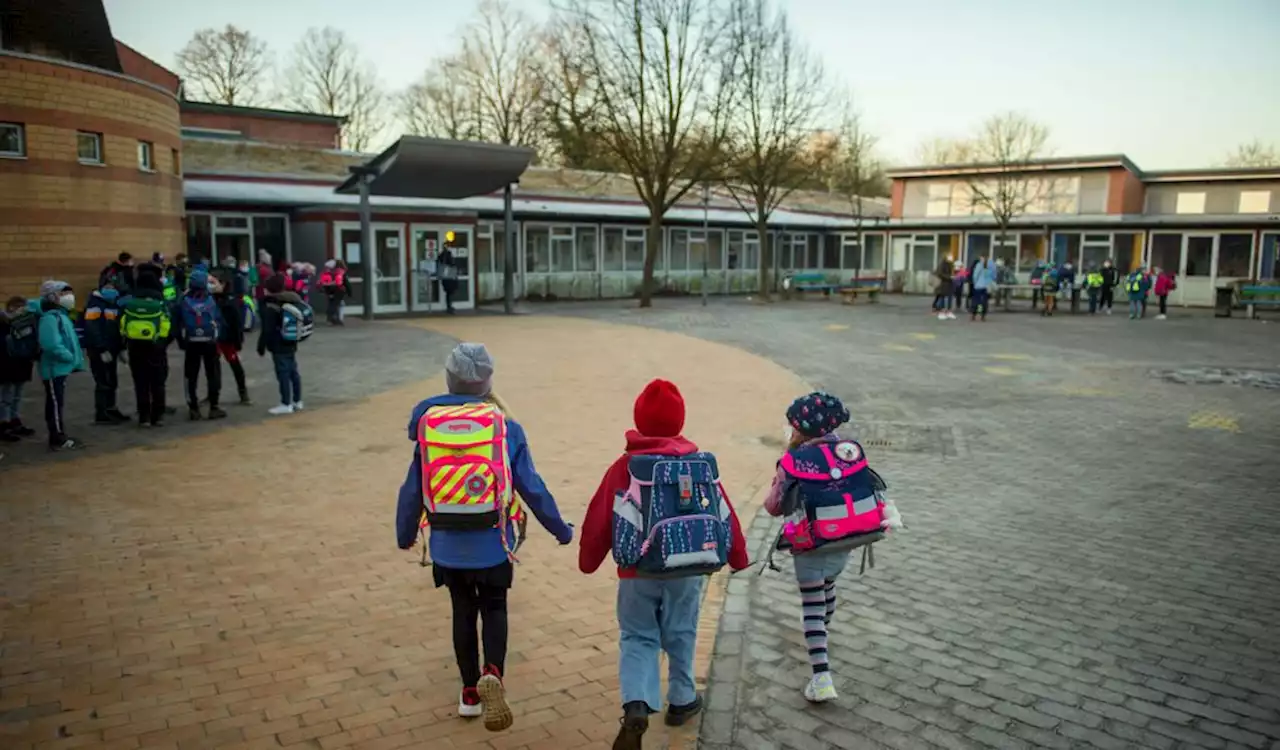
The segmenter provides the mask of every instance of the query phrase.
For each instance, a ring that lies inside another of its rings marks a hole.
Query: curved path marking
[[[553,748],[600,747],[616,732],[618,714],[614,575],[608,569],[588,578],[576,572],[577,547],[559,548],[540,530],[530,536],[512,595],[509,683],[518,721],[513,731],[496,736],[454,718],[457,680],[449,634],[449,601],[412,556],[394,549],[394,500],[411,452],[405,425],[413,403],[442,389],[443,376],[425,353],[423,380],[352,402],[161,444],[41,466],[16,467],[0,477],[6,538],[0,556],[0,745],[5,748],[60,747],[356,747],[374,750],[428,744],[432,747]],[[806,387],[799,378],[776,364],[738,349],[668,332],[549,316],[411,322],[458,339],[485,341],[497,358],[497,386],[528,430],[536,462],[568,519],[579,522],[604,469],[621,451],[635,395],[654,376],[679,383],[689,406],[686,435],[720,456],[723,475],[744,524],[755,516],[777,452],[761,441],[777,437],[783,405]],[[715,577],[700,626],[699,671],[706,674],[727,575]],[[670,747],[693,747],[693,728],[676,736]],[[660,721],[645,747],[663,747]]]

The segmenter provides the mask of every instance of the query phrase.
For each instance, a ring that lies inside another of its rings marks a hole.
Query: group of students
[[[134,386],[138,427],[162,427],[164,418],[177,412],[166,403],[169,346],[174,343],[184,352],[183,370],[186,400],[190,419],[221,419],[228,415],[221,407],[221,361],[230,365],[242,406],[251,403],[240,353],[249,332],[261,325],[257,348],[260,357],[271,352],[282,401],[268,412],[279,416],[304,409],[296,354],[299,343],[309,337],[313,326],[311,309],[292,288],[295,279],[277,272],[268,277],[254,295],[250,267],[231,258],[212,270],[206,263],[166,265],[159,254],[137,267],[129,253],[123,253],[103,271],[78,316],[75,291],[66,281],[50,280],[43,282],[38,300],[10,299],[0,325],[0,440],[12,442],[35,434],[21,419],[22,390],[36,369],[45,388],[45,417],[51,450],[82,448],[82,442],[66,434],[64,411],[67,377],[88,367],[94,380],[94,424],[112,426],[136,420],[120,410],[117,398],[120,362],[127,362]],[[205,412],[198,394],[201,369],[206,378]]]
[[[622,715],[613,750],[641,750],[651,715],[663,709],[659,655],[665,652],[668,663],[665,723],[678,727],[698,715],[704,706],[694,683],[694,657],[704,577],[727,566],[735,572],[751,567],[741,526],[720,478],[716,458],[683,436],[686,406],[678,388],[666,380],[654,380],[637,396],[624,451],[606,471],[587,508],[580,534],[579,570],[592,575],[611,552],[618,568],[617,614]],[[409,551],[423,535],[432,560],[434,585],[448,589],[452,605],[454,649],[462,683],[458,712],[463,718],[482,717],[487,730],[502,731],[514,723],[503,682],[509,630],[507,599],[529,512],[562,546],[572,543],[575,527],[562,519],[553,495],[535,469],[525,432],[493,388],[494,361],[482,344],[460,343],[445,363],[446,393],[422,401],[413,409],[407,429],[415,450],[396,504],[397,546]],[[785,518],[775,546],[793,553],[810,669],[803,693],[813,703],[837,698],[827,654],[827,629],[836,606],[835,585],[853,550],[876,542],[903,523],[878,476],[869,468],[861,445],[838,432],[851,416],[838,397],[814,392],[794,401],[786,413],[791,436],[765,504],[768,513]]]
[[[961,309],[968,289],[968,309],[972,320],[985,320],[993,292],[999,295],[1001,286],[1017,285],[1018,281],[1012,269],[1002,259],[992,261],[982,254],[967,268],[954,262],[952,258],[943,258],[935,272],[935,297],[930,311],[941,320],[955,320],[953,309]],[[1130,319],[1145,317],[1148,296],[1154,291],[1159,301],[1158,319],[1167,319],[1167,296],[1177,288],[1176,276],[1158,267],[1149,270],[1144,266],[1138,267],[1124,277],[1108,258],[1098,267],[1089,268],[1081,285],[1088,297],[1089,314],[1112,313],[1116,287],[1122,287],[1128,298]],[[1031,272],[1029,282],[1033,289],[1033,303],[1042,302],[1041,317],[1051,317],[1056,313],[1058,293],[1073,290],[1077,281],[1077,273],[1072,263],[1051,264],[1039,260]]]

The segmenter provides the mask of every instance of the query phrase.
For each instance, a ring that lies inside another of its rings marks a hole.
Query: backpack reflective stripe
[[[502,525],[505,535],[505,519],[515,517],[520,509],[515,500],[508,454],[506,421],[501,409],[489,403],[471,403],[459,405],[430,407],[420,419],[417,428],[421,464],[423,501],[428,522],[439,529],[484,529]]]

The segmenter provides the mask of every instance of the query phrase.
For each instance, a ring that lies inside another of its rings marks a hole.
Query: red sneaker
[[[505,697],[505,691],[500,672],[494,665],[489,665],[484,668],[483,674],[478,683],[477,688],[483,708],[482,712],[485,728],[490,731],[502,731],[511,727],[513,723],[513,715]]]
[[[462,689],[458,707],[458,715],[463,718],[475,718],[481,716],[483,712],[480,695],[477,688],[471,687]]]

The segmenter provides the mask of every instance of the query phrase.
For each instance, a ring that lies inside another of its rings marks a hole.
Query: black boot
[[[620,730],[612,746],[612,750],[642,750],[642,738],[648,728],[650,710],[644,701],[633,701],[624,705],[624,714],[621,720]]]
[[[665,723],[669,726],[682,726],[701,712],[703,707],[702,699],[700,695],[696,695],[694,701],[688,704],[681,706],[669,705],[665,718]]]
[[[195,421],[201,420],[203,418],[198,406],[189,406],[189,416],[190,420]]]
[[[241,390],[239,393],[239,404],[243,406],[248,406],[253,404],[248,393],[247,390]]]
[[[227,412],[215,405],[210,405],[208,412],[208,419],[212,420],[224,418],[227,416]]]

